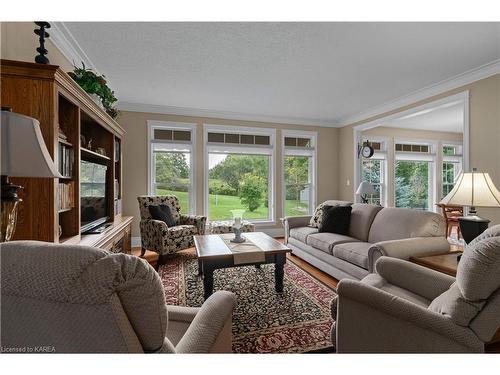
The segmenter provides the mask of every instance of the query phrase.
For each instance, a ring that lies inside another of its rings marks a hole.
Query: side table
[[[458,256],[462,254],[462,251],[456,250],[448,253],[436,255],[432,255],[419,257],[410,257],[411,262],[455,277],[456,275],[458,264]]]

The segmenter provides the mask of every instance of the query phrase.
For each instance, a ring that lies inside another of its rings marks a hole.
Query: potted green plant
[[[113,119],[117,117],[118,111],[112,106],[118,99],[114,96],[114,92],[108,86],[104,75],[99,76],[89,68],[86,68],[82,61],[82,68],[74,66],[74,71],[68,73],[74,81],[78,83],[80,87],[101,104],[104,109]]]

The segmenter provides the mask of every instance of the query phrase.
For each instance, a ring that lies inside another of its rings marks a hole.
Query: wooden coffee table
[[[283,293],[284,267],[286,260],[286,256],[291,250],[281,243],[264,233],[260,232],[250,232],[243,235],[264,252],[265,260],[261,262],[238,264],[234,264],[234,255],[223,240],[219,235],[194,235],[194,242],[198,259],[199,275],[203,274],[204,297],[206,300],[213,292],[213,273],[215,269],[234,267],[253,265],[258,268],[262,264],[267,264],[274,263],[275,267],[275,286],[276,292]]]

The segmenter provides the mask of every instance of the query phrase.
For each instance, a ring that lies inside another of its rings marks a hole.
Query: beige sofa
[[[0,339],[3,352],[25,352],[29,347],[38,352],[73,353],[186,353],[231,352],[231,328],[232,312],[236,302],[233,294],[226,291],[216,292],[199,308],[166,305],[163,286],[159,275],[145,260],[130,255],[109,253],[103,250],[89,247],[60,245],[34,241],[16,241],[0,244],[1,276],[1,316]]]
[[[435,213],[417,210],[397,208],[384,208],[380,206],[365,204],[353,204],[350,225],[350,231],[348,236],[331,233],[319,233],[317,228],[309,226],[311,216],[286,217],[283,221],[285,229],[285,242],[294,254],[339,280],[346,278],[358,280],[373,272],[375,263],[380,256],[388,256],[407,260],[411,256],[443,253],[449,251],[449,244],[445,236],[445,222],[441,216]],[[340,204],[351,204],[343,201],[328,201],[331,205]]]

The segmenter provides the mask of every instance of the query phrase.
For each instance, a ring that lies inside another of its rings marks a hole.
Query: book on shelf
[[[73,209],[75,205],[74,198],[74,182],[67,183],[63,182],[58,184],[58,211],[64,210]]]
[[[73,148],[63,144],[59,144],[59,172],[65,177],[71,178],[73,173],[74,156],[74,152]]]

